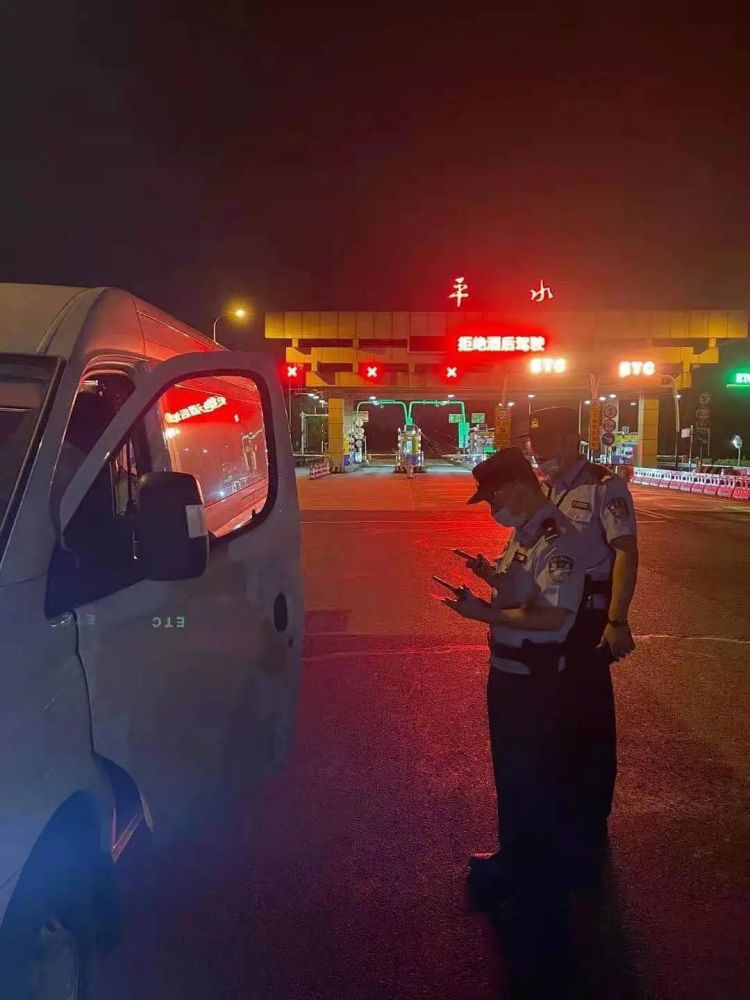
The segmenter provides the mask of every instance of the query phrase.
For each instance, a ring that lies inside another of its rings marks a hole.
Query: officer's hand
[[[609,646],[614,660],[616,661],[628,655],[635,649],[635,644],[629,626],[614,627],[608,623],[605,628],[601,640],[599,644],[599,648],[603,648],[605,643]]]
[[[461,616],[469,620],[484,621],[484,616],[487,610],[487,606],[466,587],[457,599],[446,598],[442,602]]]
[[[477,556],[471,559],[467,560],[466,565],[469,570],[476,576],[484,581],[489,583],[496,574],[495,566],[486,559],[482,554],[478,554]]]

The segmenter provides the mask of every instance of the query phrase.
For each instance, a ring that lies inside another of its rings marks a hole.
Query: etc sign
[[[458,337],[457,350],[461,353],[516,353],[543,352],[546,347],[546,338],[542,336],[501,336],[497,335],[483,336],[462,335]]]
[[[657,367],[653,361],[622,361],[619,365],[619,373],[620,377],[637,376],[654,376]]]

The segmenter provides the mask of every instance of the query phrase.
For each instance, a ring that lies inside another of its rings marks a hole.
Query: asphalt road
[[[745,936],[748,895],[748,726],[750,505],[635,487],[642,555],[639,585],[631,617],[639,648],[616,669],[620,772],[611,829],[612,855],[604,893],[580,897],[569,923],[526,927],[493,923],[471,903],[464,884],[467,854],[494,846],[493,799],[484,708],[486,649],[480,627],[458,619],[432,599],[431,574],[460,578],[452,546],[493,554],[502,546],[502,533],[481,509],[464,507],[470,484],[466,472],[436,468],[411,482],[384,469],[299,483],[303,510],[307,629],[298,737],[287,767],[235,816],[224,817],[167,872],[149,918],[120,954],[118,984],[128,998],[254,998],[266,1000],[352,1000],[356,998],[498,998],[520,996],[726,1000],[749,995],[750,955]]]

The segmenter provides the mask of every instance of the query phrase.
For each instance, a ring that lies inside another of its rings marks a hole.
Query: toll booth
[[[412,424],[398,430],[396,461],[394,471],[398,473],[407,473],[410,462],[414,472],[424,473],[425,469],[422,442],[422,432],[416,425]]]
[[[495,432],[494,428],[489,428],[487,424],[480,424],[472,426],[468,433],[468,445],[467,452],[470,463],[473,467],[495,452]]]

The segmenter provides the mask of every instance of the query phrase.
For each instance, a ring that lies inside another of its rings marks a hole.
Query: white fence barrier
[[[327,460],[311,463],[308,467],[310,479],[317,479],[330,474],[331,470],[330,464]]]
[[[686,472],[636,467],[632,479],[634,484],[676,491],[728,498],[750,502],[750,476],[743,474],[737,475]]]

